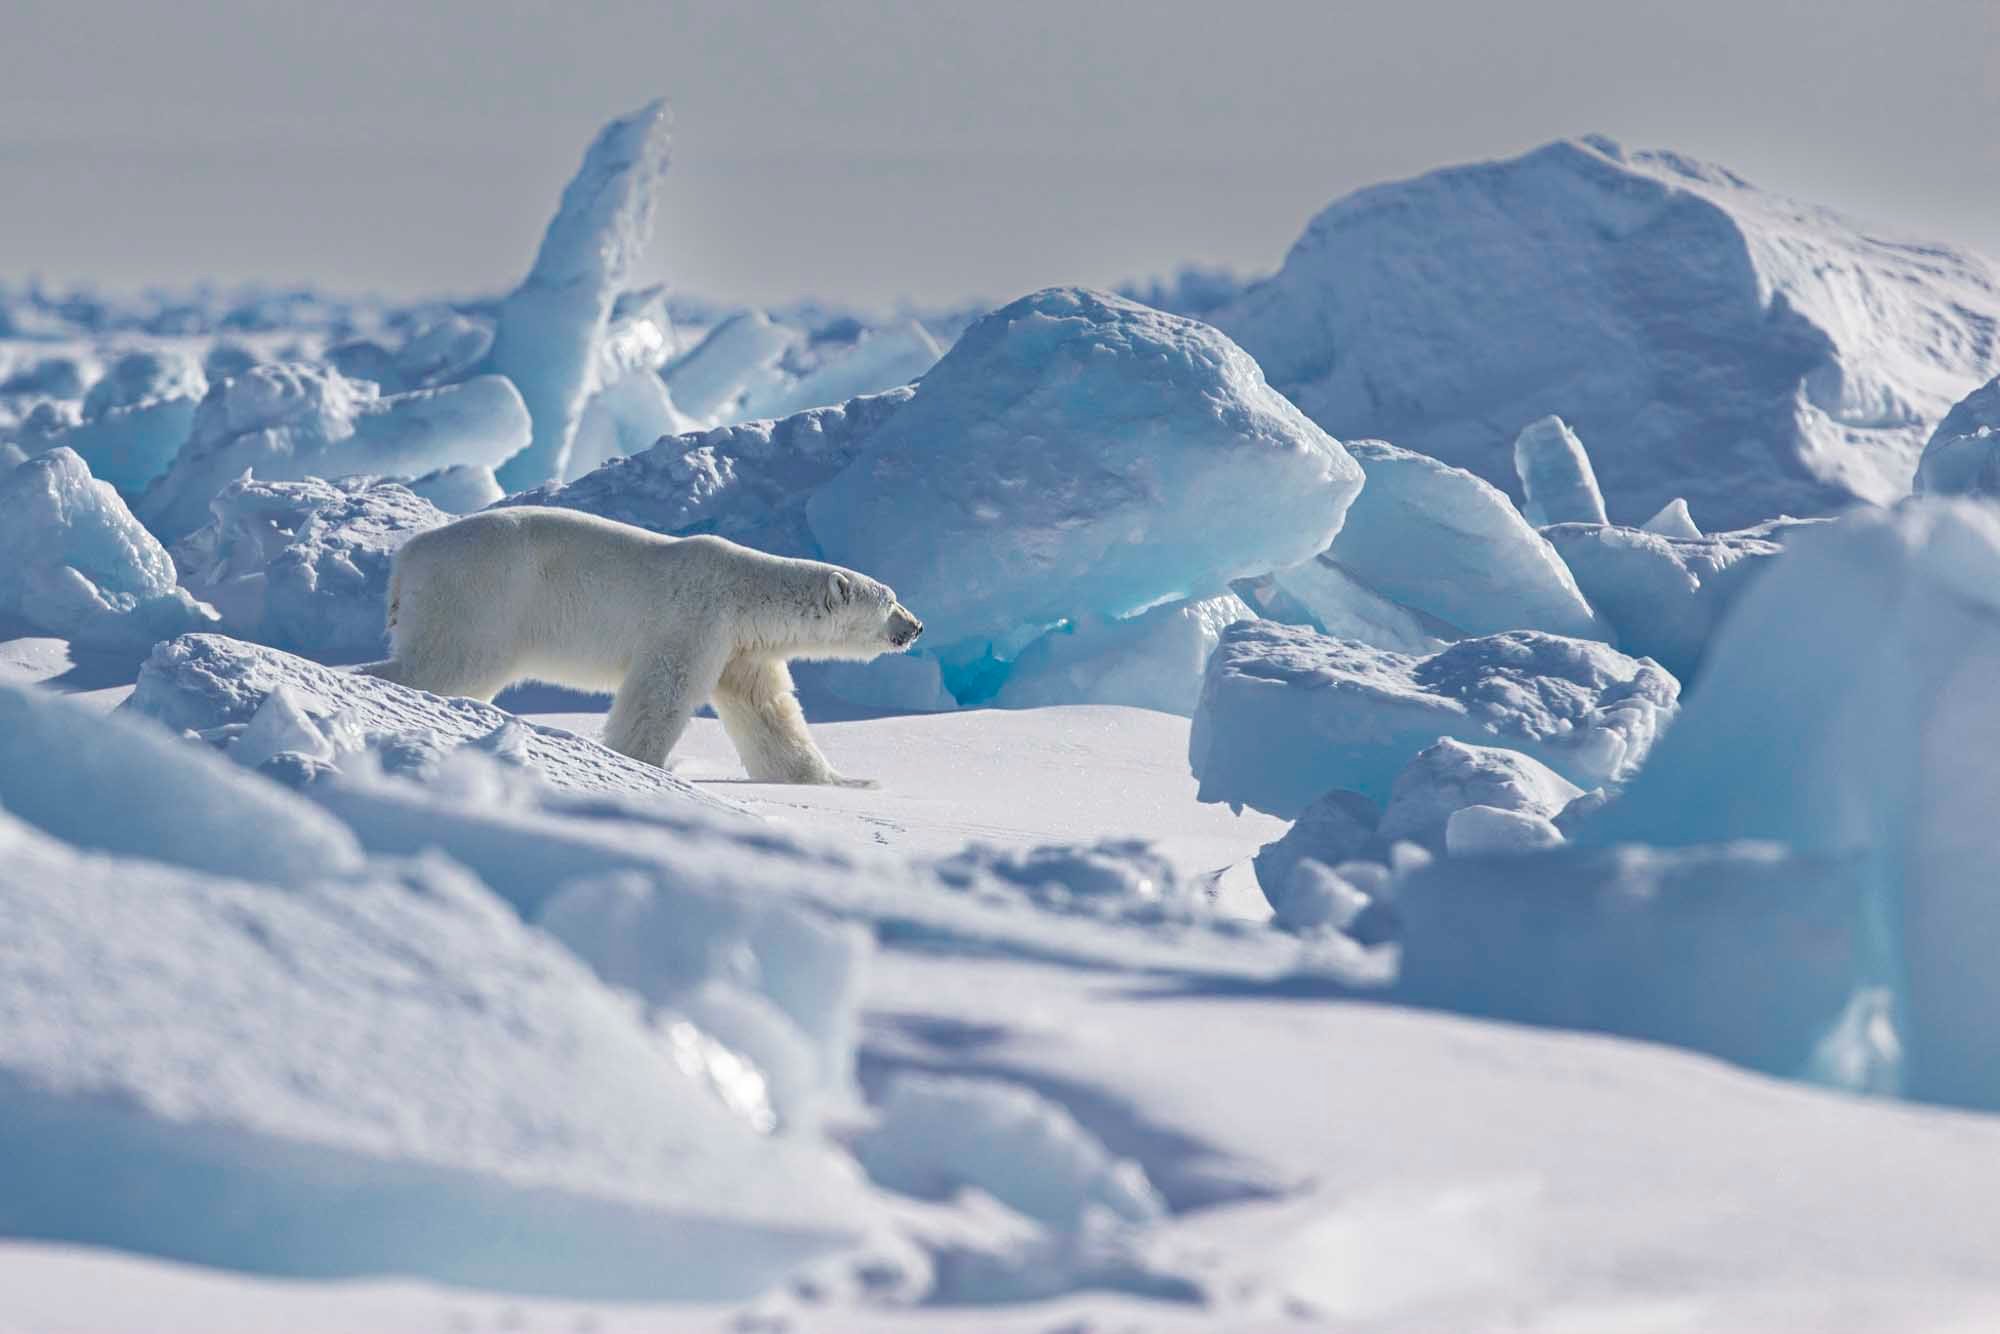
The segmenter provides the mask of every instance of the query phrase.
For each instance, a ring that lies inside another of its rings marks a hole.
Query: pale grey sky
[[[764,303],[811,295],[876,304],[1006,297],[1054,282],[1108,283],[1202,260],[1254,271],[1274,266],[1313,211],[1355,187],[1590,131],[1719,160],[1756,181],[1898,229],[2000,252],[2000,0],[1680,0],[1679,4],[1194,0],[934,3],[425,0],[0,0],[0,277],[90,278],[110,288],[252,278],[414,294],[498,290],[518,277],[584,145],[603,121],[664,93],[676,108],[676,155],[651,268],[682,291]]]

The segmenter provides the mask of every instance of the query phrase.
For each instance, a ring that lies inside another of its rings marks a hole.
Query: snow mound
[[[1549,415],[1527,425],[1514,442],[1514,464],[1524,499],[1522,511],[1528,522],[1537,527],[1558,523],[1608,523],[1602,496],[1588,455],[1580,439],[1559,416]]]
[[[81,855],[0,815],[0,900],[10,927],[0,945],[0,1148],[11,1168],[0,1224],[7,1233],[135,1250],[201,1264],[297,1276],[408,1274],[508,1291],[611,1298],[749,1297],[807,1258],[860,1239],[872,1209],[832,1153],[811,1143],[768,1136],[715,1089],[733,1073],[731,1053],[688,1021],[655,1022],[461,873],[437,863],[278,890],[131,861]]]
[[[1428,657],[1412,657],[1324,636],[1302,627],[1259,621],[1229,626],[1209,663],[1190,738],[1190,758],[1202,801],[1222,801],[1292,818],[1329,789],[1348,788],[1379,802],[1388,799],[1394,778],[1412,756],[1441,737],[1522,751],[1580,787],[1619,783],[1632,776],[1677,710],[1678,683],[1652,662],[1632,659],[1600,643],[1525,631],[1464,640]]]
[[[911,390],[898,390],[776,420],[760,420],[662,440],[645,452],[614,460],[572,483],[544,485],[509,497],[505,503],[564,507],[588,512],[669,535],[714,534],[775,554],[820,558],[822,554],[805,521],[805,497],[852,462],[864,439],[911,400]]]
[[[1376,803],[1356,792],[1337,789],[1326,792],[1306,806],[1284,835],[1261,848],[1253,860],[1253,869],[1260,886],[1283,925],[1290,925],[1287,901],[1294,888],[1296,868],[1309,859],[1329,868],[1360,859],[1387,862],[1387,843],[1378,833],[1382,813]]]
[[[1717,626],[1752,579],[1783,549],[1779,541],[1748,532],[1679,539],[1631,527],[1564,523],[1541,530],[1565,562],[1591,604],[1616,631],[1619,645],[1629,654],[1653,658],[1683,682],[1693,681]]]
[[[448,386],[384,396],[372,382],[350,380],[331,368],[299,363],[262,364],[212,387],[196,413],[192,434],[169,470],[148,488],[136,512],[163,541],[176,541],[207,521],[209,501],[248,470],[263,481],[356,475],[415,476],[457,464],[494,466],[523,447],[530,424],[519,392],[503,377],[483,376]]]
[[[1563,833],[1550,819],[1525,811],[1486,805],[1472,805],[1453,811],[1445,826],[1445,849],[1451,857],[1483,856],[1536,850],[1561,845],[1565,840]]]
[[[1349,441],[1346,447],[1368,479],[1325,557],[1370,592],[1441,621],[1467,636],[1525,629],[1592,639],[1606,639],[1611,632],[1593,612],[1562,560],[1501,492],[1472,474],[1429,457],[1375,440]]]
[[[135,519],[111,484],[94,479],[85,461],[70,449],[60,447],[25,460],[0,477],[0,613],[18,617],[37,629],[84,645],[142,651],[156,641],[215,623],[216,612],[177,585],[176,567],[167,550]]]
[[[1602,1031],[1687,1047],[1771,1073],[1881,1092],[1893,1091],[1898,1071],[1894,1037],[1882,1024],[1845,1022],[1879,1000],[1881,956],[1871,936],[1857,867],[1764,842],[1746,841],[1671,849],[1628,846],[1521,851],[1507,856],[1438,860],[1399,879],[1395,890],[1403,953],[1393,996],[1406,1002],[1519,1022]]]
[[[1551,820],[1583,791],[1533,757],[1516,750],[1468,744],[1443,736],[1435,743],[1420,751],[1396,777],[1377,832],[1386,840],[1407,839],[1435,849],[1446,846],[1448,821],[1460,809],[1476,806]]]
[[[354,662],[381,658],[385,647],[387,596],[393,554],[410,535],[447,522],[451,516],[399,484],[355,478],[330,483],[316,478],[299,481],[239,480],[228,485],[209,503],[213,521],[176,544],[172,551],[189,590],[213,603],[222,616],[222,632],[326,662]]]
[[[588,148],[547,229],[529,274],[501,304],[489,367],[517,385],[532,426],[532,437],[498,465],[501,484],[510,491],[563,477],[599,350],[618,296],[651,239],[655,194],[667,168],[670,122],[665,103],[657,101],[607,125]]]
[[[276,688],[288,686],[295,701],[316,720],[336,720],[366,737],[402,737],[418,758],[403,767],[422,770],[440,760],[454,746],[502,735],[517,745],[518,761],[551,786],[572,791],[670,795],[715,808],[726,806],[664,770],[631,759],[572,733],[519,719],[493,706],[464,698],[442,698],[369,676],[344,673],[277,650],[216,635],[189,635],[158,645],[142,668],[132,696],[121,708],[160,720],[172,729],[215,733],[217,740],[233,740],[232,725],[248,724]]]
[[[93,475],[111,484],[124,496],[135,499],[153,479],[165,471],[190,434],[197,406],[206,392],[208,380],[190,352],[146,348],[117,358],[83,398],[80,423],[60,435],[60,443],[74,449],[90,466]]]
[[[994,702],[1003,707],[1032,707],[1057,704],[1126,704],[1191,717],[1198,701],[1205,666],[1224,629],[1234,621],[1256,619],[1256,613],[1233,593],[1214,598],[1167,604],[1125,620],[1066,627],[1043,635],[1020,654]]]
[[[1598,137],[1554,143],[1515,159],[1458,167],[1360,191],[1333,204],[1311,222],[1277,273],[1212,318],[1262,364],[1271,382],[1336,437],[1385,436],[1508,487],[1514,483],[1509,433],[1515,425],[1557,412],[1592,445],[1593,463],[1613,518],[1634,523],[1683,494],[1710,524],[1731,529],[1777,513],[1820,515],[1860,500],[1884,503],[1905,494],[1925,435],[1955,400],[2000,369],[1992,328],[2000,316],[2000,277],[1989,260],[1942,245],[1907,241],[1755,188],[1728,171],[1667,152],[1632,152]]]
[[[2000,863],[2000,829],[1990,815],[2000,797],[2000,714],[1991,685],[2000,671],[2000,513],[1970,501],[1916,502],[1898,512],[1865,512],[1794,534],[1718,635],[1688,710],[1623,796],[1586,822],[1575,837],[1596,844],[1631,841],[1674,846],[1748,838],[1780,841],[1806,856],[1854,858],[1873,912],[1898,944],[1906,991],[1896,1007],[1908,1055],[1907,1090],[1917,1097],[2000,1109],[2000,1055],[1979,1019],[2000,1005],[1991,943],[2000,937],[2000,902],[1992,894],[1992,868]]]
[[[49,692],[0,685],[0,808],[70,844],[211,873],[291,884],[359,868],[362,854],[353,836],[328,816],[287,792],[140,719],[96,716]]]
[[[1948,412],[1925,445],[1914,480],[1914,490],[1919,494],[2000,497],[2000,378],[1995,378],[1969,395]]]
[[[1327,547],[1360,485],[1360,471],[1338,445],[1268,387],[1255,362],[1212,328],[1087,289],[1054,288],[1030,295],[976,322],[927,376],[913,398],[868,435],[852,465],[817,490],[807,503],[807,518],[827,558],[883,578],[923,615],[942,659],[1010,658],[1027,639],[1066,619],[1129,616],[1163,602],[1221,595],[1232,580],[1296,563]]]

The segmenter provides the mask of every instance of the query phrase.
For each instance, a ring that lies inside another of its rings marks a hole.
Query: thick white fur
[[[607,746],[661,767],[700,705],[711,701],[751,777],[762,781],[857,785],[834,772],[808,733],[786,663],[794,658],[864,660],[906,647],[922,629],[886,585],[835,565],[771,555],[709,535],[675,539],[578,511],[515,506],[475,514],[410,538],[395,557],[389,605],[393,658],[360,670],[429,692],[488,699],[510,684],[529,679],[615,694],[605,733]]]

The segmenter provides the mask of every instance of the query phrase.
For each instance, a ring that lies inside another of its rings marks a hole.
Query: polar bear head
[[[901,605],[891,587],[852,571],[832,567],[822,583],[817,611],[824,617],[825,639],[839,657],[870,658],[886,652],[900,652],[909,648],[923,631],[923,622]]]

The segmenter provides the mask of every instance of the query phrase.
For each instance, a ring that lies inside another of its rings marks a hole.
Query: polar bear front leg
[[[713,691],[727,657],[720,652],[675,648],[656,651],[636,664],[616,691],[605,729],[604,742],[610,749],[665,769],[668,756],[685,731],[693,715]]]
[[[763,782],[871,787],[876,785],[870,780],[847,779],[836,773],[812,740],[787,667],[783,659],[740,655],[729,660],[714,690],[713,705],[750,777]]]

